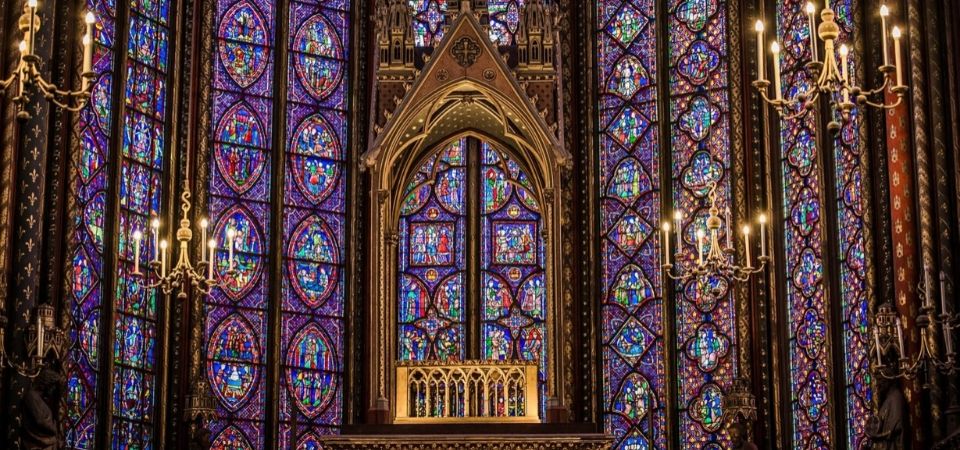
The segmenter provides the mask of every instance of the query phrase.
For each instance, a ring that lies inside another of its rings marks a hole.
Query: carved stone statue
[[[871,440],[873,450],[899,450],[906,449],[906,434],[903,429],[904,419],[907,409],[906,400],[897,382],[880,377],[877,384],[878,393],[881,400],[881,405],[876,416],[872,417],[868,425],[868,435]]]
[[[758,447],[753,443],[749,441],[749,435],[746,427],[743,423],[736,421],[729,425],[728,430],[731,442],[731,450],[758,450]]]
[[[21,441],[22,448],[30,450],[50,450],[58,448],[60,441],[60,436],[57,409],[58,404],[61,398],[61,387],[64,382],[64,378],[60,372],[47,365],[34,380],[30,389],[25,393],[21,403],[23,414]]]

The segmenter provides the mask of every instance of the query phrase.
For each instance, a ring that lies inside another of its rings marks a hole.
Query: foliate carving
[[[488,69],[490,68],[484,70],[482,74],[483,78],[487,81],[493,81],[496,77],[496,72],[492,69]]]
[[[451,49],[451,53],[457,62],[462,67],[467,68],[473,65],[482,53],[482,47],[475,40],[465,35],[455,42]]]
[[[442,69],[437,72],[435,76],[437,80],[443,82],[449,79],[449,73],[446,69]]]

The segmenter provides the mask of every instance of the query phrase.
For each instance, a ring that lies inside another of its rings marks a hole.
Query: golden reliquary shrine
[[[0,14],[0,449],[235,450],[843,450],[960,449],[960,301],[960,17],[960,4],[943,0],[3,0]]]

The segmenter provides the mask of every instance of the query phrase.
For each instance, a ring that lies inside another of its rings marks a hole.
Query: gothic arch
[[[549,408],[561,408],[558,391],[563,385],[563,364],[558,335],[561,328],[560,275],[562,271],[560,197],[561,171],[573,162],[561,140],[557,124],[547,125],[548,111],[539,110],[501,54],[491,42],[474,12],[466,6],[455,19],[421,70],[412,69],[408,60],[380,61],[380,79],[402,84],[402,98],[393,97],[392,108],[381,117],[373,118],[371,143],[361,160],[370,177],[371,188],[369,240],[369,302],[367,338],[371,344],[367,364],[370,420],[378,422],[390,422],[394,409],[390,399],[395,398],[392,372],[397,340],[392,319],[396,316],[398,232],[397,228],[405,183],[423,160],[440,145],[465,136],[475,137],[508,152],[525,171],[540,202],[546,258],[546,302],[548,310],[547,337],[549,344],[546,370],[549,375],[546,388]],[[379,24],[381,34],[401,28]]]

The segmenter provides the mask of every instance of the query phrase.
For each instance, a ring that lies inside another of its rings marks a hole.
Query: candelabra
[[[911,358],[907,353],[904,343],[902,322],[891,304],[887,303],[879,307],[875,317],[873,332],[875,356],[874,373],[882,378],[893,379],[898,378],[913,379],[920,373],[929,374],[934,371],[947,375],[953,375],[960,371],[953,340],[953,331],[960,326],[960,315],[947,311],[948,302],[946,292],[945,274],[940,272],[941,298],[941,313],[938,317],[934,305],[925,297],[922,281],[918,287],[918,294],[923,302],[916,320],[916,325],[920,333],[920,348],[917,354]],[[944,358],[940,359],[934,349],[938,325],[943,330]],[[888,349],[891,345],[895,345],[894,349],[899,358],[896,365],[886,364],[883,358],[884,350]],[[892,339],[895,330],[896,342]]]
[[[154,258],[148,262],[149,270],[153,272],[155,281],[145,286],[151,289],[160,288],[164,294],[168,295],[179,288],[178,299],[187,299],[186,286],[192,286],[202,294],[207,296],[214,287],[221,285],[223,280],[218,279],[214,271],[216,264],[217,243],[216,239],[207,240],[207,230],[209,223],[205,217],[201,219],[199,225],[201,233],[201,252],[200,261],[195,264],[190,260],[190,244],[193,239],[192,223],[189,217],[191,206],[189,189],[185,189],[181,196],[181,207],[182,215],[176,235],[176,239],[179,243],[179,254],[175,266],[171,269],[167,263],[170,250],[168,240],[160,238],[161,221],[155,216],[151,221],[151,228],[154,252]],[[226,230],[228,245],[228,257],[225,263],[227,267],[226,278],[232,278],[236,272],[236,262],[234,258],[234,249],[237,233],[232,227]],[[140,256],[142,233],[138,230],[133,233],[135,258],[133,275],[141,279],[146,277],[140,270]]]
[[[21,119],[30,119],[30,114],[23,108],[29,102],[27,86],[35,85],[45,99],[62,108],[72,112],[80,111],[90,99],[91,82],[95,75],[92,69],[92,55],[93,26],[96,20],[92,11],[85,14],[86,31],[82,38],[83,50],[81,77],[81,89],[76,91],[65,90],[43,78],[39,70],[41,58],[34,53],[36,36],[41,26],[40,18],[37,14],[38,0],[28,0],[18,22],[18,27],[23,36],[19,44],[20,58],[13,73],[7,78],[0,81],[0,91],[5,92],[12,85],[16,85],[15,95],[11,99],[18,111],[17,117]]]
[[[855,99],[857,104],[883,109],[896,108],[902,101],[907,89],[903,82],[903,67],[900,48],[901,29],[895,25],[890,32],[894,42],[894,65],[889,64],[887,29],[887,18],[890,12],[886,4],[880,7],[883,62],[878,69],[884,79],[883,86],[870,90],[857,85],[855,78],[851,78],[848,60],[850,49],[846,44],[835,47],[841,28],[836,22],[836,14],[827,1],[820,13],[821,23],[817,26],[815,17],[816,7],[812,2],[808,2],[805,9],[809,28],[811,60],[803,64],[813,83],[805,88],[798,86],[787,87],[798,91],[793,97],[785,98],[782,88],[780,69],[780,45],[775,40],[771,45],[774,73],[774,98],[770,98],[767,91],[771,83],[765,79],[763,46],[764,24],[761,20],[756,21],[758,70],[758,79],[752,83],[765,101],[774,106],[780,116],[789,119],[796,119],[814,110],[821,95],[827,96],[834,119],[829,122],[828,129],[831,133],[837,133],[842,127],[841,121],[846,124],[855,105],[851,98]],[[897,97],[893,103],[887,103],[883,95],[888,87]],[[818,38],[823,44],[822,62],[819,53]]]
[[[670,242],[671,238],[671,224],[667,221],[662,224],[663,240],[664,244],[663,267],[668,277],[674,280],[685,281],[695,278],[718,275],[742,282],[747,281],[751,275],[761,272],[768,261],[766,239],[766,215],[762,214],[758,217],[761,245],[760,265],[753,268],[750,252],[750,225],[744,225],[742,229],[745,254],[745,265],[741,266],[732,262],[735,254],[733,243],[732,219],[728,208],[726,212],[726,247],[720,244],[719,232],[723,222],[719,216],[717,185],[714,181],[709,188],[709,197],[711,205],[706,223],[706,229],[697,229],[695,233],[697,248],[697,257],[691,267],[683,267],[682,262],[678,260],[674,274],[674,266],[671,262]],[[678,259],[682,250],[683,211],[675,210],[674,218],[676,228],[677,254]]]
[[[13,360],[6,354],[5,332],[7,321],[6,317],[0,315],[0,367],[7,367],[12,368],[23,377],[34,378],[39,375],[44,365],[44,359],[49,351],[53,350],[59,357],[65,341],[65,334],[63,330],[55,326],[54,319],[54,307],[48,304],[43,304],[36,307],[36,320],[28,326],[26,336],[26,348],[28,356],[25,361],[19,362]]]

